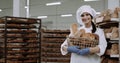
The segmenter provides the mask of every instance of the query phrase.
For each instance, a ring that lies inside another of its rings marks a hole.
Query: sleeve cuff
[[[99,49],[100,47],[100,52],[95,54],[99,55],[97,56],[102,56],[104,54],[105,50],[103,47],[103,46],[98,45]]]
[[[66,55],[68,52],[67,51],[63,51],[61,47],[61,53],[62,55]]]

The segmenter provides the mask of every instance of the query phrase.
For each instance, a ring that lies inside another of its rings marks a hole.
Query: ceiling
[[[11,8],[12,8],[12,6],[13,0],[0,0],[0,8],[4,9]]]
[[[107,1],[107,0],[94,1],[86,2],[82,1],[84,0],[28,0],[30,1],[29,12],[30,10],[29,14],[31,18],[37,18],[39,16],[48,16],[48,18],[44,19],[42,19],[42,23],[49,28],[49,27],[54,28],[54,27],[59,28],[61,27],[62,29],[64,28],[66,28],[64,29],[69,28],[69,25],[72,23],[76,22],[76,17],[75,19],[76,13],[76,11],[80,6],[85,5],[90,5],[98,12],[102,11],[103,10],[107,9],[108,6]],[[0,11],[0,16],[13,16],[13,1],[15,0],[0,0],[0,9],[4,10],[1,13]],[[26,8],[25,10],[24,5],[26,5],[26,0],[19,0],[21,5],[20,10],[21,11],[20,14],[21,14],[20,17],[25,16],[26,12],[25,14]],[[44,5],[47,3],[55,2],[58,2],[58,1],[62,3],[61,5],[49,6]],[[71,14],[74,16],[70,17],[66,17],[64,18],[59,16],[63,14]],[[15,10],[14,12],[16,12]]]
[[[76,10],[82,5],[86,5],[84,4],[91,5],[94,9],[95,7],[95,10],[99,12],[100,11],[107,8],[107,3],[106,5],[107,1],[105,0],[95,1],[85,2],[82,0],[30,0],[30,14],[33,18],[34,17],[41,15],[46,15],[53,16],[62,14],[66,14],[70,13],[75,14]],[[1,12],[0,16],[8,15],[12,15],[13,14],[12,10],[13,12],[13,0],[0,0],[0,9],[4,10],[2,11],[4,12]],[[46,6],[45,4],[47,3],[56,2],[59,1],[63,3],[61,5],[51,6]]]

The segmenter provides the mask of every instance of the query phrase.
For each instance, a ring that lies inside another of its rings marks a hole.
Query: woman
[[[95,18],[96,14],[96,11],[92,8],[90,8],[92,7],[88,5],[84,5],[82,6],[77,10],[76,14],[77,20],[80,25],[81,26],[77,29],[79,30],[84,29],[86,33],[93,33],[98,35],[99,37],[99,44],[95,47],[93,47],[81,49],[77,46],[68,46],[68,43],[66,39],[63,44],[61,46],[61,51],[62,55],[66,55],[69,51],[71,54],[71,58],[70,63],[101,63],[100,55],[101,57],[104,53],[107,46],[107,44],[104,34],[103,30],[99,28],[96,28],[94,23],[91,21]],[[69,36],[73,36],[71,33]]]

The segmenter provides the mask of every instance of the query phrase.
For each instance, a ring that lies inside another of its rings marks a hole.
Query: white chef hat
[[[78,9],[76,13],[76,17],[77,21],[80,25],[84,25],[82,21],[80,16],[85,12],[91,13],[90,14],[94,19],[96,16],[96,11],[89,5],[84,5],[79,8]]]

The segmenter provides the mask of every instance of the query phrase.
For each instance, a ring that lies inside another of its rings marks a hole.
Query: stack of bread
[[[119,54],[119,50],[117,49],[119,49],[119,45],[115,43],[113,44],[112,45],[110,52],[113,56],[114,53],[115,55]]]
[[[99,36],[95,34],[91,33],[86,33],[84,29],[78,30],[77,25],[78,24],[72,24],[71,28],[70,32],[71,31],[72,36],[71,36],[67,38],[69,46],[74,46],[72,45],[79,46],[81,48],[94,47],[97,45],[98,45],[99,41]]]
[[[106,38],[114,39],[119,37],[118,29],[118,25],[119,25],[117,21],[119,20],[119,15],[118,15],[120,11],[120,7],[117,7],[113,9],[109,9],[102,11],[100,15],[97,15],[99,16],[95,19],[96,25],[102,28],[104,28],[104,30]]]
[[[119,31],[118,27],[112,27],[108,29],[104,29],[104,31],[106,38],[114,39],[119,37],[119,33],[118,29]]]
[[[103,22],[104,21],[105,22],[110,21],[112,21],[110,20],[115,21],[117,17],[118,19],[119,17],[118,13],[120,12],[120,7],[116,7],[115,9],[109,9],[102,11],[101,12],[96,18],[95,21],[96,23]]]

